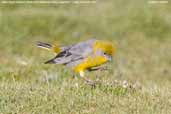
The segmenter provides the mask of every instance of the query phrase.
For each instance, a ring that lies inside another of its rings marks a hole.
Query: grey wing
[[[80,56],[85,57],[93,53],[93,45],[95,41],[95,39],[90,39],[90,40],[82,42],[79,43],[73,46],[69,51],[71,53],[75,55],[79,55]]]
[[[92,53],[93,53],[93,46],[92,48],[94,41],[94,39],[89,40],[84,42],[77,43],[79,44],[72,45],[67,48],[61,52],[57,55],[56,56],[56,57],[44,63],[49,64],[47,63],[56,64],[63,64],[68,66],[72,66],[76,64],[77,62],[78,64],[80,60],[81,61],[86,57]]]
[[[78,56],[76,56],[73,54],[69,52],[69,49],[71,48],[66,48],[66,50],[64,50],[56,55],[54,58],[44,63],[47,64],[65,64],[69,62],[75,60],[73,59],[78,59]]]

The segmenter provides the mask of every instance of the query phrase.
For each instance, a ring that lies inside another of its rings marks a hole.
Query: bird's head
[[[94,53],[97,53],[95,52],[100,51],[104,53],[104,55],[110,56],[113,57],[115,53],[116,49],[113,44],[112,42],[107,41],[97,40],[94,45]]]

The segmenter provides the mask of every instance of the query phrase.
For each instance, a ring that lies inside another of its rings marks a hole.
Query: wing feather
[[[93,39],[83,42],[81,42],[77,44],[70,46],[68,46],[70,47],[63,50],[63,51],[56,55],[56,57],[44,63],[49,64],[62,64],[66,65],[70,63],[74,63],[74,62],[82,60],[88,56],[92,54],[93,54],[93,44],[95,40]]]

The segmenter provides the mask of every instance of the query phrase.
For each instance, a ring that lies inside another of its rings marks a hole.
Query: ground
[[[139,1],[130,1],[118,0],[114,2],[110,1],[106,2],[99,1],[94,4],[86,4],[44,5],[14,5],[0,4],[0,63],[0,113],[5,114],[81,114],[171,114],[171,44],[171,24],[170,3],[164,4],[152,4],[145,0]],[[84,83],[77,74],[75,74],[69,69],[63,66],[57,65],[47,65],[42,63],[55,56],[53,53],[37,48],[35,44],[36,41],[53,42],[59,42],[64,45],[75,43],[90,38],[103,39],[111,41],[116,45],[117,49],[114,59],[114,63],[105,65],[109,67],[109,71],[100,71],[91,73],[87,72],[86,75],[95,80],[98,74],[102,83],[97,85],[96,87],[92,87]]]

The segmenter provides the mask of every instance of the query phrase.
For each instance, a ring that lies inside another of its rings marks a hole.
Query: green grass
[[[171,24],[170,3],[166,4],[148,4],[147,0],[137,1],[133,0],[128,2],[124,0],[117,0],[114,2],[104,2],[100,1],[96,4],[82,5],[75,5],[71,4],[61,5],[4,5],[0,4],[0,64],[0,113],[5,114],[92,114],[170,114],[171,112],[171,64]],[[53,57],[52,53],[39,49],[35,45],[36,41],[54,42],[57,41],[66,45],[88,39],[93,37],[100,39],[105,39],[116,43],[117,47],[117,51],[114,59],[115,63],[109,65],[110,71],[101,72],[85,73],[94,80],[99,73],[102,84],[92,87],[84,83],[79,76],[73,77],[74,73],[69,69],[63,66],[57,65],[45,65],[43,62]],[[124,87],[125,79],[129,86]]]

